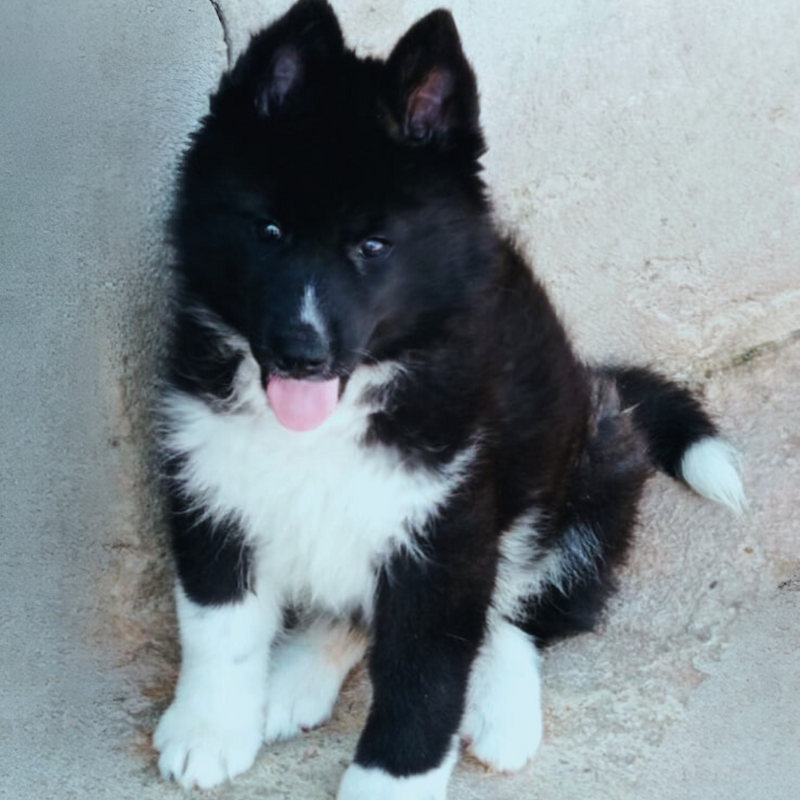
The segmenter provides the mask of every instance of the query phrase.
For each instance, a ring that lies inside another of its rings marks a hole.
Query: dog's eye
[[[268,243],[275,243],[279,241],[283,238],[283,231],[279,224],[273,220],[269,219],[261,219],[256,222],[256,234],[261,241]]]
[[[370,237],[362,242],[359,248],[358,253],[361,258],[370,259],[382,258],[388,255],[392,249],[392,244],[384,238],[380,237]]]

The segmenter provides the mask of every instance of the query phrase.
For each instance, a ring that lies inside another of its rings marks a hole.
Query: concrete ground
[[[503,219],[515,226],[586,355],[651,362],[699,387],[722,427],[741,451],[750,511],[739,520],[660,477],[646,491],[639,536],[602,630],[551,648],[545,661],[546,740],[534,761],[518,776],[491,775],[468,759],[456,769],[449,798],[497,800],[781,800],[800,796],[800,501],[800,107],[796,0],[676,0],[672,3],[511,0],[502,5],[453,0],[451,4],[480,77],[488,138],[487,175]],[[159,350],[166,260],[163,231],[174,164],[219,74],[253,28],[288,5],[284,0],[160,0],[120,3],[13,0],[5,6],[0,37],[0,692],[0,799],[160,800],[183,795],[157,777],[149,736],[174,684],[177,652],[163,533],[146,459],[148,409]],[[263,752],[251,772],[209,798],[330,800],[352,752],[369,700],[363,673],[349,680],[332,722],[315,732]],[[383,54],[408,24],[433,6],[424,0],[399,3],[335,2],[348,36]]]
[[[544,660],[546,736],[538,756],[520,775],[488,775],[480,765],[467,759],[456,769],[450,795],[453,799],[517,800],[530,797],[539,800],[639,800],[784,800],[800,792],[800,675],[799,671],[800,559],[796,500],[800,477],[800,405],[800,342],[713,375],[705,384],[707,399],[742,452],[751,510],[739,520],[660,477],[652,483],[646,497],[637,544],[602,630],[555,646]],[[44,589],[12,586],[0,619],[5,644],[0,691],[2,731],[0,796],[15,800],[89,798],[156,800],[181,796],[182,791],[159,780],[149,739],[174,681],[174,631],[168,616],[154,608],[135,610],[123,625],[82,630],[73,623],[88,611],[96,625],[97,609],[37,607]],[[365,717],[369,691],[361,671],[347,684],[333,720],[321,729],[263,752],[251,772],[208,796],[237,800],[331,800]],[[30,660],[22,672],[19,657]]]

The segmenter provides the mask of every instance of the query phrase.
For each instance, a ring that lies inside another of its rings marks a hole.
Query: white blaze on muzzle
[[[316,289],[313,283],[308,283],[305,288],[300,307],[300,321],[310,326],[327,344],[329,339],[328,332],[328,327],[317,298]]]
[[[339,399],[339,378],[329,380],[284,378],[272,375],[267,384],[267,396],[270,407],[281,425],[292,431],[303,432],[315,429],[324,423],[336,409]],[[301,322],[311,327],[315,332],[327,345],[329,340],[326,322],[319,305],[314,285],[310,282],[305,288],[300,306],[299,317]]]

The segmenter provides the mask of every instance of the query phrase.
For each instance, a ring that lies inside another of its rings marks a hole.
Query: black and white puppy
[[[654,466],[736,510],[745,503],[731,451],[691,393],[642,368],[589,368],[577,358],[549,301],[512,242],[498,233],[479,173],[484,143],[479,125],[476,83],[449,12],[436,11],[409,29],[386,61],[359,58],[345,47],[335,15],[325,0],[303,0],[257,37],[220,84],[182,164],[173,227],[177,253],[173,335],[161,441],[178,578],[177,599],[183,662],[175,697],[154,734],[161,773],[187,787],[216,785],[250,768],[262,743],[293,736],[329,718],[344,678],[366,651],[374,694],[366,725],[339,789],[338,800],[442,800],[463,739],[478,758],[497,770],[519,770],[536,751],[543,731],[537,649],[556,637],[592,628],[613,586],[612,570],[625,556],[643,484]]]

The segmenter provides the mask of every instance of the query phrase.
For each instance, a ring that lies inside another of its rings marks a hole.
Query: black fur
[[[717,435],[717,428],[703,411],[700,401],[685,389],[646,369],[632,367],[605,370],[615,379],[624,403],[632,408],[638,427],[646,433],[650,455],[657,467],[676,479],[682,479],[680,469],[681,459],[689,446],[703,438]]]
[[[389,448],[410,468],[444,468],[471,440],[478,443],[476,458],[458,492],[415,535],[424,558],[395,552],[381,565],[373,619],[370,670],[375,698],[357,752],[357,762],[398,776],[422,773],[440,763],[462,716],[470,666],[481,643],[497,575],[502,537],[520,516],[537,511],[527,567],[534,571],[546,553],[561,552],[564,579],[527,599],[512,620],[540,643],[593,627],[614,584],[613,569],[625,559],[643,483],[655,466],[679,478],[681,456],[692,443],[716,430],[692,394],[646,369],[592,369],[578,359],[549,300],[513,242],[497,233],[479,172],[484,143],[479,126],[477,86],[449,13],[436,11],[409,30],[386,62],[359,58],[345,48],[333,11],[322,0],[300,0],[284,18],[256,38],[231,72],[224,76],[182,165],[174,221],[178,283],[170,382],[177,389],[225,409],[241,357],[228,343],[230,331],[248,343],[266,385],[272,376],[339,378],[345,394],[349,377],[360,365],[396,361],[405,367],[371,421],[363,448]],[[236,600],[249,589],[251,553],[235,526],[208,523],[174,477],[169,487],[178,575],[191,600],[203,606]],[[313,280],[330,321],[330,341],[324,346],[294,321],[297,296]],[[364,255],[364,241],[377,236],[390,250],[375,259]],[[197,307],[223,323],[224,331],[197,320]]]
[[[251,549],[243,540],[242,534],[233,523],[218,524],[204,518],[201,512],[188,508],[180,492],[172,492],[170,498],[170,519],[173,547],[178,575],[186,595],[195,603],[214,606],[238,600],[251,587],[250,580]]]

